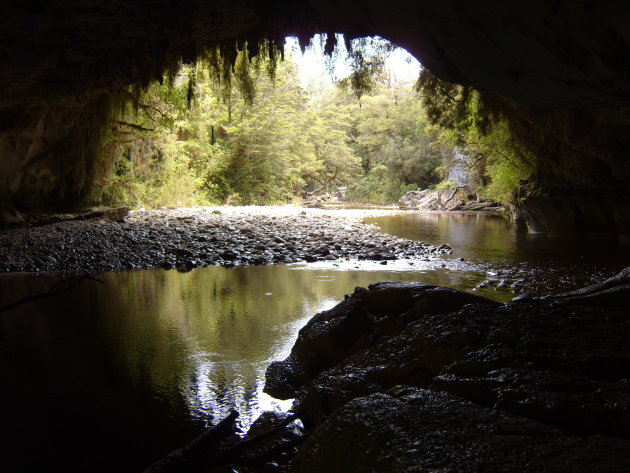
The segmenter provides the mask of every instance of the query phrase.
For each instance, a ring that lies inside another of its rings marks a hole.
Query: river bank
[[[367,209],[326,210],[286,206],[285,207],[216,207],[140,210],[114,220],[105,217],[58,222],[26,228],[0,231],[0,272],[63,272],[67,271],[96,272],[153,268],[188,270],[198,267],[215,265],[232,266],[324,261],[352,258],[381,261],[421,257],[429,258],[452,251],[448,245],[432,245],[384,234],[372,225],[362,223],[364,218],[395,214],[397,210]]]

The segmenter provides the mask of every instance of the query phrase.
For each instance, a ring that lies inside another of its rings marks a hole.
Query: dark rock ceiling
[[[3,2],[0,8],[0,199],[7,210],[11,201],[21,208],[41,207],[43,202],[66,204],[84,196],[94,175],[94,151],[98,142],[96,130],[107,116],[108,98],[130,84],[145,85],[181,60],[192,61],[203,47],[217,43],[271,38],[279,40],[290,33],[309,38],[315,32],[343,32],[351,36],[380,35],[409,50],[427,67],[443,79],[472,85],[492,94],[522,130],[530,129],[531,145],[542,158],[538,178],[543,195],[569,196],[569,208],[583,192],[612,193],[611,203],[629,195],[630,173],[627,157],[630,145],[630,3],[622,0],[529,1],[525,2],[445,0],[387,1],[361,0],[261,1],[89,0]],[[627,207],[602,218],[618,228]],[[536,212],[545,214],[544,204]]]

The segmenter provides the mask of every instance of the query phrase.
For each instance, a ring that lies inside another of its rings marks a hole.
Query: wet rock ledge
[[[495,472],[630,472],[630,267],[603,283],[559,296],[501,304],[455,290],[419,284],[384,282],[358,289],[335,308],[317,315],[303,328],[288,358],[268,366],[266,391],[278,397],[296,397],[295,409],[311,434],[285,470],[300,473],[321,472]]]
[[[429,257],[451,251],[449,245],[433,246],[383,234],[373,227],[362,223],[364,216],[392,213],[378,210],[364,211],[307,209],[288,207],[241,207],[166,209],[130,212],[116,211],[95,211],[79,216],[66,217],[60,216],[34,219],[28,227],[0,231],[0,272],[76,271],[99,272],[116,270],[161,268],[186,270],[209,265],[237,266],[353,258],[385,261],[422,256]]]

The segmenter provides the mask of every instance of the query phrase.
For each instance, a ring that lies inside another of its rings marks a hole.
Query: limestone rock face
[[[302,331],[288,358],[269,367],[266,390],[273,395],[296,396],[305,410],[302,418],[308,425],[316,425],[351,399],[386,390],[398,384],[449,392],[482,405],[495,407],[579,433],[603,433],[630,437],[630,387],[627,382],[630,371],[630,357],[625,351],[630,325],[628,314],[628,269],[616,277],[597,285],[550,299],[499,305],[478,297],[450,289],[410,284],[379,283],[366,292],[361,291],[329,311],[316,315]],[[387,316],[379,312],[378,307],[388,303],[391,311]]]
[[[627,152],[630,129],[629,13],[626,2],[552,2],[537,0],[527,2],[400,0],[386,2],[339,0],[312,0],[305,2],[255,1],[244,0],[169,2],[150,0],[145,2],[75,1],[42,2],[29,0],[3,3],[0,7],[0,214],[6,220],[19,218],[14,210],[67,206],[89,195],[97,167],[98,144],[116,97],[130,84],[142,87],[181,60],[192,61],[204,47],[237,40],[252,43],[261,38],[279,39],[293,33],[304,39],[316,32],[343,32],[351,36],[380,35],[409,50],[441,79],[472,85],[495,98],[531,149],[541,158],[535,178],[541,190],[537,197],[521,203],[532,226],[547,231],[592,227],[627,233],[630,168]],[[560,219],[549,203],[565,197]]]
[[[417,284],[380,283],[357,291],[331,310],[316,315],[301,332],[287,360],[270,365],[266,391],[296,397],[294,408],[308,430],[313,432],[296,457],[291,471],[384,471],[626,471],[630,466],[630,383],[630,356],[627,351],[630,328],[630,267],[600,284],[557,296],[498,304],[459,291]]]
[[[313,317],[300,331],[295,345],[286,360],[274,362],[269,366],[266,375],[265,392],[277,398],[292,398],[305,386],[311,383],[317,376],[361,352],[380,338],[388,339],[412,321],[428,315],[447,313],[473,303],[490,306],[497,305],[490,300],[460,291],[417,283],[381,282],[369,286],[369,289],[358,288],[342,302],[330,310],[322,312]]]
[[[402,386],[398,386],[386,394],[375,394],[355,399],[331,415],[311,436],[300,450],[293,464],[295,473],[338,472],[348,473],[433,472],[547,472],[551,473],[600,472],[622,472],[627,470],[630,441],[598,437],[588,438],[575,437],[533,421],[476,405],[450,395]]]

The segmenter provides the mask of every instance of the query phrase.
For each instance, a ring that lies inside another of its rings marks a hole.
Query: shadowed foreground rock
[[[350,471],[463,471],[630,471],[630,355],[627,350],[630,339],[630,268],[603,283],[562,295],[502,304],[450,289],[410,283],[381,283],[358,289],[334,309],[318,314],[303,328],[289,357],[268,367],[266,391],[275,395],[296,396],[296,406],[305,425],[314,431],[287,472]]]
[[[299,473],[338,473],[443,472],[546,472],[553,473],[582,471],[597,472],[626,472],[630,441],[598,437],[582,438],[565,434],[554,429],[517,416],[478,406],[447,394],[400,386],[387,394],[374,394],[352,400],[332,415],[308,439],[294,461],[294,472]]]
[[[267,369],[265,391],[275,397],[285,399],[295,397],[301,386],[307,385],[318,375],[357,356],[362,357],[368,348],[377,346],[380,340],[393,341],[393,336],[411,322],[426,316],[451,312],[467,304],[475,303],[486,306],[498,305],[493,301],[457,290],[416,283],[380,282],[369,286],[369,290],[364,288],[358,288],[342,302],[332,309],[321,313],[312,318],[300,332],[297,340],[287,360],[272,363]],[[349,376],[356,376],[360,371],[356,371]]]

